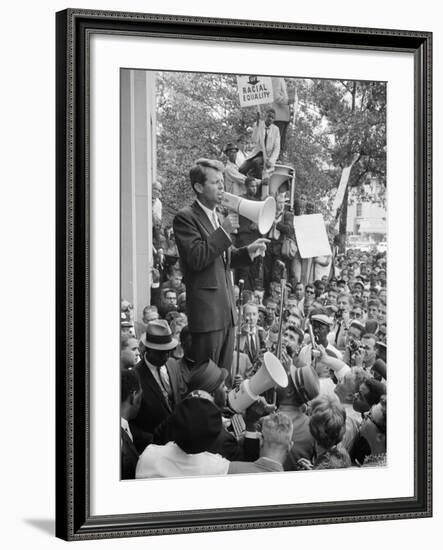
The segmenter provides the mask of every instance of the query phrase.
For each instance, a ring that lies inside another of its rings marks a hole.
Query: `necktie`
[[[167,370],[165,365],[159,367],[158,370],[161,385],[164,391],[168,398],[168,399],[171,397],[172,393],[170,382]]]
[[[336,334],[335,341],[336,346],[338,343],[338,341],[340,333],[342,327],[342,323],[340,322],[339,322]]]
[[[124,427],[124,431],[126,432],[128,436],[131,440],[132,442],[133,440],[132,433],[130,431],[128,427]]]
[[[212,222],[215,229],[218,229],[220,226],[219,220],[215,208],[212,212]],[[227,261],[226,254],[224,251],[222,254],[222,258],[225,264],[226,264]]]
[[[264,142],[266,148],[268,137],[268,129],[269,131],[268,127],[265,127],[265,135]]]
[[[213,209],[212,213],[213,225],[216,230],[218,228],[220,224],[219,223],[218,217],[215,209],[214,211]]]
[[[250,356],[251,358],[255,358],[256,353],[255,336],[256,335],[252,334],[250,336],[250,345],[249,343],[250,351]]]

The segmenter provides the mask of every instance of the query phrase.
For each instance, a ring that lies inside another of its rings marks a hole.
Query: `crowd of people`
[[[234,350],[229,365],[220,366],[210,359],[196,361],[194,355],[193,334],[188,325],[186,291],[179,262],[165,256],[153,271],[150,303],[144,308],[142,320],[134,323],[131,304],[123,300],[121,311],[121,474],[123,479],[346,467],[384,464],[386,459],[387,350],[386,327],[386,256],[373,251],[348,250],[345,254],[337,257],[333,273],[305,284],[301,281],[287,282],[283,290],[279,281],[271,281],[269,289],[233,287],[239,318]],[[241,415],[229,409],[227,393],[260,370],[266,350],[278,354],[287,374],[289,386],[266,393]]]
[[[134,319],[132,304],[123,299],[121,307],[121,479],[189,476],[372,466],[386,463],[387,369],[386,302],[386,253],[353,249],[338,255],[331,226],[331,256],[301,259],[294,230],[294,216],[315,213],[315,205],[301,192],[290,201],[290,186],[275,190],[276,215],[268,234],[260,235],[256,222],[224,211],[221,205],[224,190],[251,200],[261,200],[269,191],[269,185],[284,142],[287,124],[275,125],[276,109],[270,107],[254,126],[250,151],[245,150],[243,137],[225,145],[226,165],[205,159],[198,160],[190,171],[190,182],[197,200],[176,214],[173,225],[164,228],[161,177],[153,186],[153,241],[155,261],[151,274],[151,294],[141,319]],[[265,367],[267,352],[275,354],[283,367],[287,383],[261,393],[246,410],[233,410],[229,396]]]

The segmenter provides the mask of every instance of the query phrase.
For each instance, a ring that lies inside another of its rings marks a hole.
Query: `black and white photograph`
[[[255,473],[304,475],[309,470],[383,468],[389,465],[387,424],[388,392],[387,276],[388,270],[387,82],[272,75],[272,66],[265,75],[167,71],[157,68],[120,68],[120,356],[120,479],[125,480],[218,476]]]

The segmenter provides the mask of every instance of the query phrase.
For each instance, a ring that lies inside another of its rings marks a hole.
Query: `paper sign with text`
[[[238,91],[241,107],[255,106],[256,105],[272,103],[274,98],[273,96],[272,79],[271,77],[266,77],[251,75],[253,76],[237,76]]]
[[[307,258],[331,255],[331,250],[325,225],[322,214],[313,214],[309,215],[294,216],[294,227],[297,244],[301,258]]]

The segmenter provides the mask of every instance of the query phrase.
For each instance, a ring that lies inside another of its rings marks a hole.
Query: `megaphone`
[[[288,383],[288,376],[283,366],[276,356],[270,352],[265,352],[263,359],[263,364],[254,376],[248,380],[244,380],[239,387],[230,391],[228,395],[228,401],[229,405],[235,412],[240,413],[244,411],[254,402],[258,399],[260,394],[269,389],[275,386],[283,388],[287,387]]]
[[[249,200],[239,196],[224,192],[222,203],[225,207],[236,212],[241,215],[256,223],[261,234],[267,233],[271,228],[274,221],[276,210],[276,203],[274,198],[270,196],[263,201],[257,201]]]
[[[290,166],[276,164],[275,169],[272,173],[270,177],[269,188],[269,193],[274,196],[280,192],[284,192],[290,189],[290,180],[292,180],[294,173],[294,168]],[[288,182],[286,186],[283,189],[282,187],[285,182]]]

